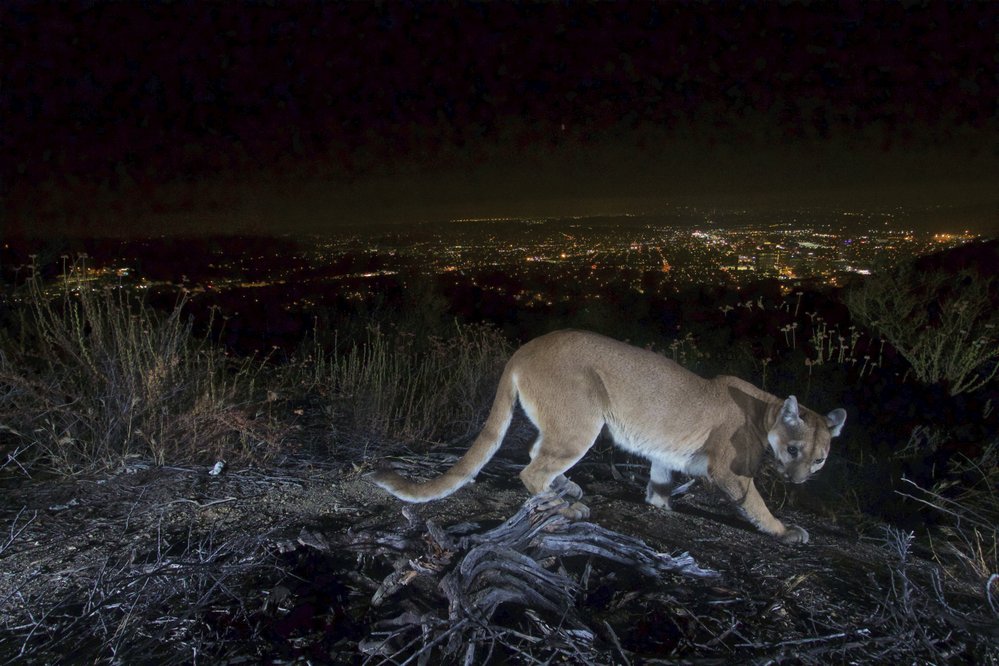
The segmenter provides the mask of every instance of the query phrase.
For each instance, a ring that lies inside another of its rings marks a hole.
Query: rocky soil
[[[905,531],[827,511],[818,513],[798,508],[783,484],[772,485],[770,503],[777,515],[809,530],[808,545],[784,545],[753,530],[717,492],[697,481],[666,512],[644,504],[644,467],[605,450],[593,452],[569,475],[584,487],[594,528],[558,522],[543,506],[519,513],[527,498],[515,474],[526,459],[528,434],[513,438],[475,483],[443,501],[407,508],[363,479],[367,467],[310,457],[290,458],[268,469],[228,468],[213,476],[208,467],[153,467],[139,461],[106,477],[46,480],[5,477],[0,498],[0,663],[391,663],[585,661],[596,663],[755,662],[836,663],[873,661],[999,663],[999,615],[982,582],[949,577]],[[445,467],[461,448],[395,458],[395,463],[414,476]],[[650,551],[693,558],[686,568],[639,567],[631,560],[644,544]],[[499,541],[497,528],[518,515],[505,529],[537,529],[519,541]],[[562,552],[544,551],[537,540],[552,533],[561,538]],[[599,531],[602,541],[586,540]]]

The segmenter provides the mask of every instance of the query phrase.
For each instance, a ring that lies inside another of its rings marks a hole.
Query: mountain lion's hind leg
[[[571,468],[586,452],[592,445],[600,431],[601,422],[578,427],[571,432],[553,431],[544,432],[532,452],[532,461],[520,472],[520,478],[529,492],[533,495],[548,491],[563,491],[568,499],[579,499],[582,495],[582,489],[564,476],[564,472]],[[578,502],[574,502],[563,510],[563,514],[572,519],[586,519],[589,515],[589,508]]]
[[[650,479],[647,486],[646,499],[647,503],[666,510],[671,510],[670,501],[670,496],[673,486],[673,470],[653,460],[650,473]]]
[[[564,497],[575,500],[581,499],[583,495],[583,490],[579,485],[567,478],[564,474],[560,474],[551,482],[551,490],[557,493],[561,493]]]

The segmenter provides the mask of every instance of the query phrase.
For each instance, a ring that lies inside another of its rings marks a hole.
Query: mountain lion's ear
[[[798,403],[795,396],[791,395],[785,400],[780,413],[780,419],[790,426],[797,425],[800,421],[800,419]]]
[[[839,435],[846,420],[847,415],[845,409],[839,408],[830,412],[826,417],[831,436],[835,437]]]

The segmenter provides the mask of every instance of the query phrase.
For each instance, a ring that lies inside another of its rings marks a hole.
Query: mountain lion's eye
[[[792,457],[797,457],[799,450],[797,446],[792,445],[787,447],[787,453]]]
[[[826,458],[819,458],[814,461],[815,464],[820,464],[824,463],[825,459]]]

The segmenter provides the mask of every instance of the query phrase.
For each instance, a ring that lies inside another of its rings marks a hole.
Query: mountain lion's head
[[[768,439],[777,461],[777,467],[785,477],[795,483],[802,483],[823,466],[829,453],[831,437],[838,436],[846,420],[846,412],[842,409],[835,409],[824,417],[806,409],[800,409],[796,398],[792,394],[784,403],[774,424],[768,434]]]

